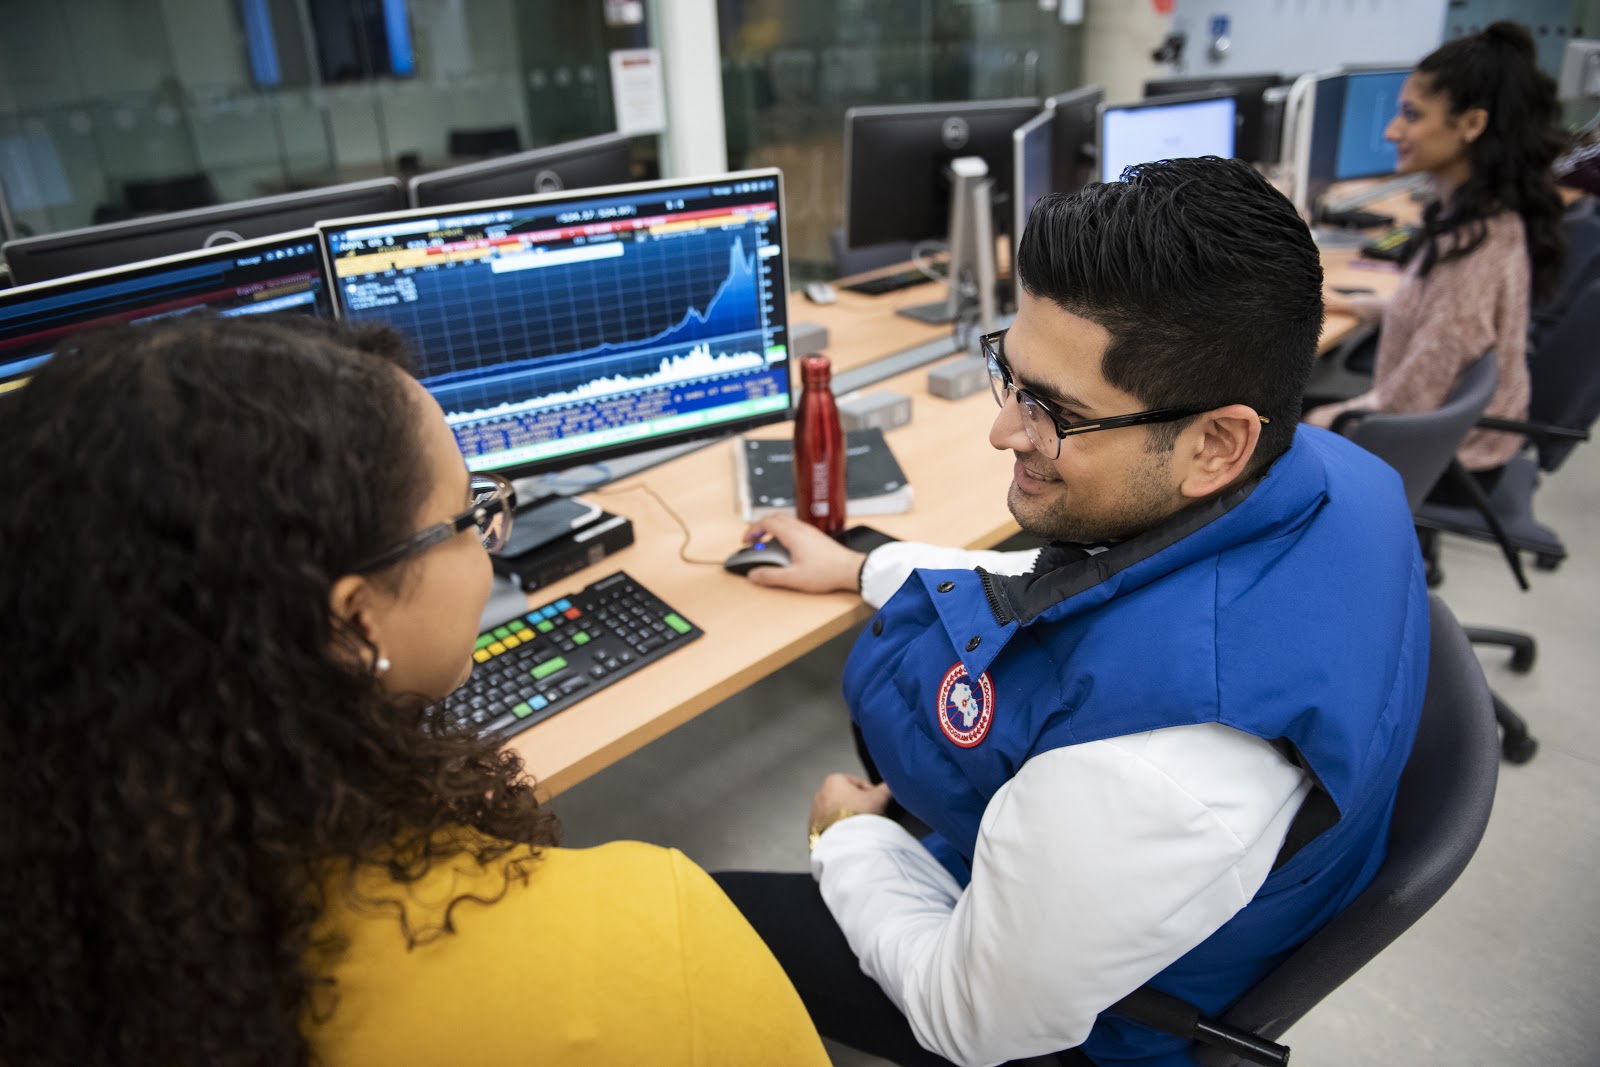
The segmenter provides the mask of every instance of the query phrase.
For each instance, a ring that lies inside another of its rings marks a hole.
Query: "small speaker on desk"
[[[967,397],[988,387],[988,373],[985,361],[977,356],[960,356],[932,368],[928,373],[928,390],[933,395],[953,400]]]
[[[789,324],[791,356],[797,359],[803,356],[823,351],[828,347],[829,335],[827,328],[819,324],[805,321],[796,321]]]
[[[855,394],[838,400],[837,405],[843,429],[847,432],[875,428],[886,431],[906,425],[911,421],[912,409],[910,398],[903,394],[891,391],[879,391],[865,394]]]

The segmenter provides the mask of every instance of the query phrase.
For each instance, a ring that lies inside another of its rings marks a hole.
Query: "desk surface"
[[[757,587],[722,570],[720,563],[738,544],[746,523],[739,517],[733,485],[733,441],[723,441],[616,483],[589,496],[606,510],[632,519],[636,544],[530,598],[542,602],[624,569],[705,631],[704,637],[508,740],[548,796],[570,787],[867,618],[870,612],[853,593],[813,596]],[[993,546],[1018,530],[1005,505],[1012,456],[989,448],[986,437],[996,410],[987,390],[956,402],[928,395],[924,367],[876,385],[911,397],[914,421],[886,436],[917,494],[911,512],[869,518],[869,524],[899,538],[975,548]],[[875,297],[840,291],[836,304],[816,307],[797,294],[791,300],[791,317],[823,323],[830,331],[829,354],[839,370],[854,368],[892,353],[947,336],[950,328],[929,326],[892,314],[897,307],[932,301],[944,290],[933,283]],[[1369,286],[1381,293],[1392,292],[1397,272],[1352,266],[1354,251],[1329,251],[1322,255],[1329,285]],[[1356,325],[1348,316],[1330,316],[1321,343],[1326,351]],[[759,436],[786,437],[790,428],[780,424],[755,432]],[[690,524],[688,535],[664,507],[663,500]]]

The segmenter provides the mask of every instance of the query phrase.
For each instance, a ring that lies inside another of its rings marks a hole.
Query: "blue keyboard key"
[[[563,598],[554,604],[553,607],[556,612],[564,612],[568,610],[572,607],[570,600]]]

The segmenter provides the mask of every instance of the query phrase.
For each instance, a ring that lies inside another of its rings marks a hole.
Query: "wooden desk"
[[[733,484],[733,441],[724,441],[620,482],[589,497],[609,511],[628,516],[635,524],[636,544],[538,594],[540,604],[619,569],[627,571],[705,631],[703,637],[509,740],[508,745],[521,755],[545,794],[553,795],[595,773],[870,616],[855,594],[816,596],[765,589],[722,571],[720,563],[738,544],[746,523],[738,515]],[[987,390],[954,403],[927,395],[923,368],[881,384],[912,397],[914,422],[886,435],[917,494],[914,509],[904,514],[871,517],[870,524],[896,537],[971,547],[989,547],[1017,531],[1004,503],[1013,458],[986,445],[996,406]],[[641,486],[647,486],[689,522],[693,534],[684,551],[701,566],[679,560],[684,531]],[[780,424],[758,432],[775,438],[788,435],[789,427]]]

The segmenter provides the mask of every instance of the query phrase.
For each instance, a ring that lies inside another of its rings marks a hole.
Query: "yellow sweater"
[[[812,1065],[826,1067],[828,1060],[798,995],[764,944],[710,877],[678,851],[621,841],[590,849],[548,849],[529,863],[527,883],[511,880],[503,898],[493,904],[459,903],[450,915],[455,927],[408,951],[394,907],[361,907],[339,891],[322,919],[318,934],[338,931],[350,944],[333,969],[339,999],[330,1019],[307,1025],[307,1036],[325,1067],[479,1064],[614,1065]],[[358,883],[361,896],[402,899],[413,930],[439,928],[447,902],[468,892],[493,899],[507,883],[501,865],[485,870],[464,857],[408,887],[397,886],[378,871],[364,870]]]

